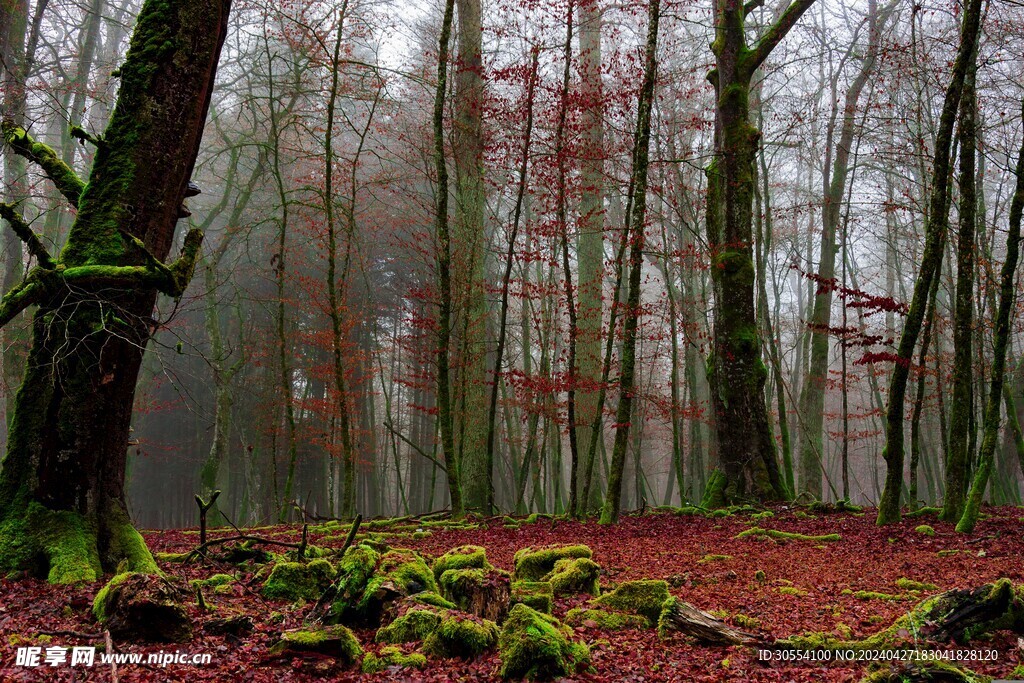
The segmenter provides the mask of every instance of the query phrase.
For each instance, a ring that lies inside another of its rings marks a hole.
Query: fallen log
[[[666,638],[674,631],[695,639],[701,643],[711,645],[737,645],[752,646],[765,644],[764,638],[735,628],[721,620],[675,597],[669,597],[664,603],[658,625],[660,638]]]

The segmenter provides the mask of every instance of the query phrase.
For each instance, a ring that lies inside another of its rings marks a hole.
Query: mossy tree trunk
[[[148,0],[142,9],[126,60],[120,71],[121,88],[113,116],[99,147],[87,186],[56,155],[14,124],[4,124],[4,140],[14,151],[38,164],[78,212],[63,253],[53,259],[14,209],[4,211],[5,218],[39,263],[0,303],[0,325],[30,305],[39,305],[33,316],[33,339],[27,372],[17,396],[0,483],[0,570],[25,570],[59,583],[95,579],[124,560],[130,570],[155,571],[152,557],[128,518],[124,490],[126,455],[136,381],[146,343],[160,325],[152,317],[158,292],[179,297],[190,279],[202,238],[201,231],[189,231],[179,261],[165,265],[200,142],[230,5],[226,0]]]
[[[717,0],[713,49],[717,64],[707,77],[716,87],[715,155],[707,170],[707,234],[712,253],[712,274],[715,294],[714,315],[714,352],[709,364],[718,439],[720,471],[709,480],[706,503],[717,507],[739,499],[773,500],[788,496],[779,471],[764,396],[767,371],[761,359],[761,340],[754,302],[755,270],[752,257],[752,201],[756,179],[754,165],[760,132],[750,122],[749,100],[752,75],[814,0],[796,0],[773,22],[753,47],[746,45],[745,14],[760,3],[735,0]]]
[[[660,0],[650,0],[643,81],[638,102],[638,115],[634,140],[633,164],[630,185],[631,189],[627,231],[629,246],[630,277],[625,312],[619,383],[619,400],[616,413],[616,428],[608,484],[608,491],[599,522],[606,524],[617,522],[620,513],[622,483],[631,422],[634,417],[633,396],[635,389],[636,344],[639,322],[647,198],[651,119],[654,100],[660,11]]]
[[[906,317],[897,350],[897,357],[890,380],[888,405],[886,411],[886,444],[882,454],[886,464],[886,477],[878,511],[877,524],[882,525],[901,519],[900,505],[903,486],[905,398],[913,354],[923,323],[932,282],[940,269],[948,225],[949,193],[948,178],[954,127],[968,71],[974,56],[980,30],[981,0],[970,0],[965,10],[961,26],[960,43],[949,86],[946,91],[935,143],[932,186],[926,224],[925,244],[909,310]]]

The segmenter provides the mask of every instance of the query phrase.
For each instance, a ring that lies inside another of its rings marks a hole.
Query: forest
[[[1024,298],[1018,268],[1024,200],[1024,10],[1019,0],[416,0],[0,0],[0,440],[0,681],[452,680],[976,682],[1024,678]]]

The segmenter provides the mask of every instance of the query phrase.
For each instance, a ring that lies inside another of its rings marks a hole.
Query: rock
[[[465,569],[450,569],[441,574],[439,583],[442,595],[459,609],[481,618],[501,623],[504,619],[508,611],[511,592],[510,586],[511,582],[508,572],[499,569],[467,568]]]
[[[465,545],[450,550],[436,559],[433,566],[434,579],[439,580],[442,574],[446,571],[454,569],[490,569],[491,565],[487,562],[485,548],[473,545]]]
[[[540,548],[523,548],[516,552],[514,559],[514,579],[519,580],[538,581],[553,570],[559,560],[569,558],[592,558],[592,551],[587,545],[553,545]]]
[[[667,582],[658,580],[623,581],[612,593],[607,593],[592,601],[592,605],[599,606],[641,615],[647,619],[650,627],[657,626],[664,602],[670,597]]]
[[[284,632],[280,640],[270,648],[270,656],[281,656],[292,654],[314,653],[335,658],[340,666],[347,667],[359,662],[364,651],[355,635],[344,625],[332,625],[322,629],[308,630],[301,629]]]
[[[423,669],[426,665],[426,657],[422,654],[415,652],[404,654],[398,647],[390,646],[381,649],[379,653],[367,653],[364,658],[361,671],[365,674],[377,674],[386,672],[397,673],[402,669]]]
[[[297,562],[281,562],[275,565],[264,583],[261,593],[266,598],[294,601],[303,600],[316,600],[331,584],[335,574],[334,567],[326,560],[318,559],[305,564]]]
[[[329,611],[325,618],[328,623],[346,622],[375,627],[379,625],[392,603],[407,596],[425,592],[438,592],[432,571],[418,554],[410,550],[392,550],[382,553],[364,544],[348,548],[339,565],[338,577],[333,588],[336,592]]]
[[[565,622],[574,626],[581,626],[586,628],[606,630],[618,630],[644,628],[649,625],[645,617],[614,610],[574,608],[566,614]]]
[[[93,604],[93,613],[97,620],[114,638],[130,640],[134,642],[186,642],[192,638],[192,626],[184,604],[192,596],[179,580],[149,574],[129,572],[116,575],[97,595]]]
[[[423,643],[423,652],[435,657],[473,659],[496,645],[499,632],[497,624],[492,621],[453,611],[448,611],[442,615],[440,621]]]
[[[596,596],[600,593],[599,586],[600,566],[588,558],[564,558],[556,562],[551,572],[543,577],[543,580],[550,583],[554,595],[585,593]]]
[[[589,650],[586,645],[573,639],[573,631],[553,617],[536,611],[523,604],[517,604],[511,611],[500,633],[498,646],[501,663],[500,674],[505,678],[552,679],[576,674],[589,664]]]

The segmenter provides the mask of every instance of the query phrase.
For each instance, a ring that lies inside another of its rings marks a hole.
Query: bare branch
[[[765,60],[786,35],[799,19],[813,4],[815,0],[794,0],[776,22],[772,24],[754,48],[749,52],[744,60],[744,66],[748,74],[752,74]]]

